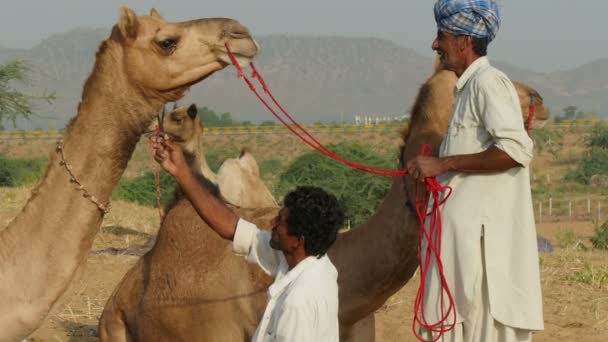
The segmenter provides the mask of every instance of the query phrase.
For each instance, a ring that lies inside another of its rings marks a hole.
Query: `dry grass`
[[[558,248],[555,252],[541,255],[541,270],[546,326],[546,330],[536,335],[535,341],[608,341],[608,252],[567,248]],[[96,326],[108,296],[127,270],[135,263],[137,257],[90,254],[82,274],[42,326],[29,340],[34,341],[97,341]],[[94,242],[93,250],[111,247],[121,248],[144,243],[149,235],[155,234],[158,228],[158,212],[154,209],[123,202],[115,202]],[[261,164],[265,160],[278,159],[285,167],[291,160],[311,149],[290,135],[244,136],[209,136],[205,138],[205,145],[236,152],[243,146],[248,146]],[[411,332],[412,306],[418,280],[417,274],[405,287],[387,301],[377,314],[377,336],[379,341],[415,342]],[[374,132],[354,135],[324,134],[317,138],[327,144],[349,141],[365,142],[367,146],[380,153],[389,154],[396,150],[399,143],[398,135],[394,132]],[[555,181],[573,164],[564,160],[581,152],[575,143],[581,136],[571,135],[566,140],[575,149],[564,151],[560,160],[555,160],[548,153],[536,159],[533,168],[537,176],[548,176]],[[556,245],[560,231],[571,231],[574,238],[582,241],[589,247],[588,239],[593,233],[592,222],[558,222],[538,224],[538,232]],[[19,212],[29,196],[30,188],[0,188],[0,227],[4,227]],[[151,164],[146,143],[142,141],[129,165],[126,175],[138,175],[149,169]],[[33,148],[27,144],[13,142],[14,146],[0,145],[0,151],[11,151],[11,155],[15,157],[26,155],[33,150],[44,150],[44,143],[39,143]],[[48,142],[48,151],[52,148],[53,142]]]

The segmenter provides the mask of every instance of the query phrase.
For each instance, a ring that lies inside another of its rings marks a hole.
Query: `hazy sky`
[[[431,55],[430,46],[436,30],[432,13],[433,0],[240,0],[158,0],[154,1],[104,0],[0,0],[0,46],[17,48],[30,48],[52,33],[63,32],[76,27],[110,28],[117,21],[119,5],[125,4],[135,9],[138,14],[147,13],[151,7],[156,7],[166,20],[177,21],[203,17],[231,17],[239,20],[251,29],[254,35],[274,33],[376,37],[388,39],[427,55]],[[608,12],[608,0],[499,0],[502,10],[502,27],[489,52],[491,57],[516,65],[542,71],[551,71],[576,67],[600,58],[608,58],[608,47],[606,35],[605,16]]]

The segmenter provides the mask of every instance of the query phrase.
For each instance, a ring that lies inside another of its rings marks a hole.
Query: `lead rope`
[[[160,166],[153,158],[153,171],[156,193],[157,206],[159,215],[160,222],[164,221],[163,220],[164,216],[161,204],[161,195],[160,172]],[[163,124],[165,113],[165,109],[164,104],[161,110],[157,115],[158,124],[155,129],[151,139],[156,139],[160,141],[164,140],[164,133]],[[150,140],[150,147],[152,151],[152,154],[154,154],[154,150],[152,148],[152,140]]]
[[[530,134],[535,113],[535,108],[536,96],[530,92],[529,97],[530,95],[529,115],[527,121],[527,132],[529,136]]]
[[[429,341],[437,341],[444,333],[453,329],[456,321],[456,314],[455,303],[445,278],[440,257],[441,243],[441,218],[440,207],[451,194],[452,188],[441,186],[434,176],[425,179],[427,195],[425,199],[419,200],[416,188],[416,209],[420,224],[418,257],[421,268],[421,281],[416,299],[415,312],[413,323],[414,334],[421,341],[428,341],[421,337],[415,329],[417,324],[427,330],[440,334],[434,339]],[[291,116],[275,98],[261,75],[252,62],[250,65],[253,71],[251,78],[257,79],[264,91],[293,125],[288,124],[268,103],[258,92],[255,86],[244,73],[237,60],[226,43],[226,48],[229,56],[238,73],[238,77],[243,79],[250,89],[271,113],[287,128],[305,143],[322,154],[353,168],[372,174],[391,177],[398,177],[408,175],[408,170],[393,170],[359,164],[348,160],[331,151],[314,137]],[[441,305],[442,309],[441,318],[439,322],[429,324],[426,320],[424,313],[424,302],[425,290],[424,286],[430,266],[430,260],[432,256],[436,257],[438,274],[441,280]],[[431,150],[429,145],[424,145],[420,154],[426,156],[430,155]],[[444,292],[447,296],[448,312],[444,314]],[[433,205],[431,210],[427,215],[428,201],[431,196],[433,200]],[[453,321],[449,324],[444,323],[449,319],[449,315],[453,315]],[[428,215],[430,224],[428,231],[425,222]],[[424,238],[426,238],[427,244],[423,251]],[[441,200],[439,196],[447,192]],[[426,257],[422,259],[424,253]]]

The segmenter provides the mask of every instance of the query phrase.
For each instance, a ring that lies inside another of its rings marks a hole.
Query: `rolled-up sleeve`
[[[518,97],[515,89],[511,81],[506,78],[494,76],[480,78],[479,91],[479,95],[480,112],[486,128],[489,134],[493,137],[495,146],[508,154],[511,158],[524,167],[528,166],[533,156],[533,143],[525,130]]]
[[[266,273],[274,277],[276,275],[282,256],[280,252],[271,248],[270,245],[271,233],[260,229],[254,224],[243,219],[239,219],[234,236],[232,247],[234,254],[245,257],[248,262],[256,264]]]

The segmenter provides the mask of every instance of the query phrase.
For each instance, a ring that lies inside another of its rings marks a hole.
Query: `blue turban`
[[[467,35],[479,38],[486,38],[489,42],[494,39],[499,28],[500,22],[500,14],[495,0],[438,0],[434,7],[434,15],[438,26],[438,30],[456,35]]]

